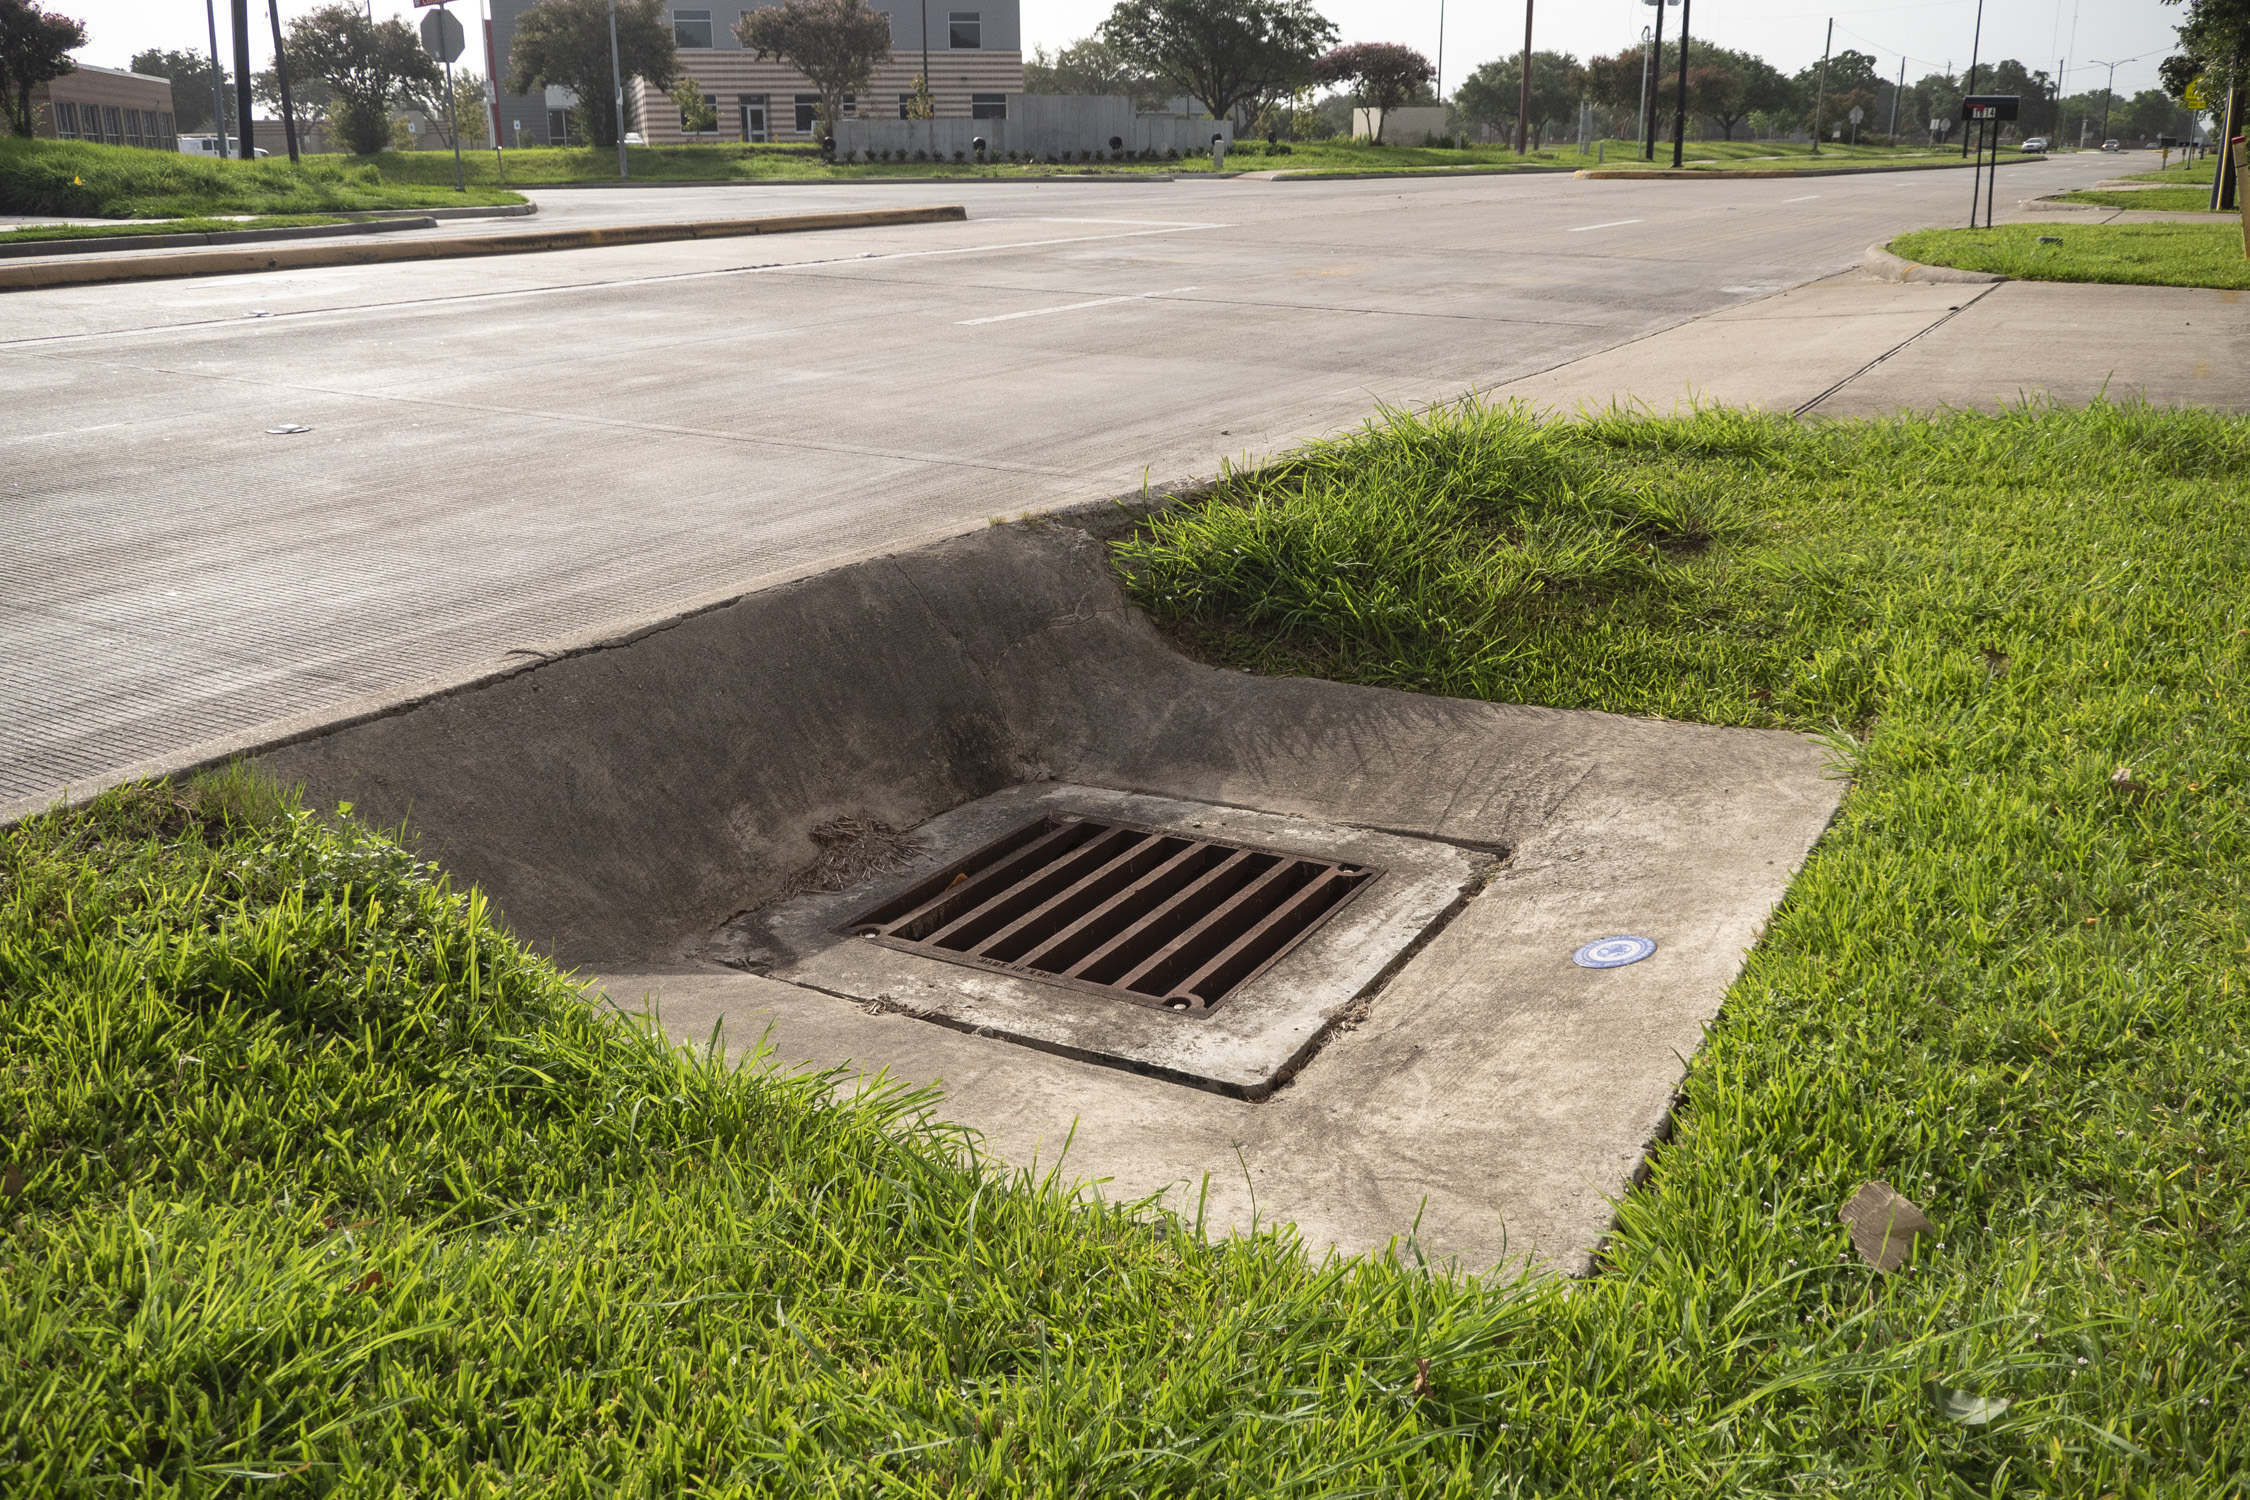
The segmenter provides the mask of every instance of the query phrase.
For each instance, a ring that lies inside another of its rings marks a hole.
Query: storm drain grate
[[[1178,832],[1053,813],[1006,835],[861,916],[846,930],[900,950],[1093,991],[1157,1008],[1203,1014],[1276,962],[1382,871],[1198,839]]]

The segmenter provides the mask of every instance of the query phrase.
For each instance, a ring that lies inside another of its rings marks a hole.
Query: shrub
[[[952,160],[958,163],[965,160],[966,154],[963,150],[957,149],[952,153]]]
[[[1179,150],[1175,147],[1171,147],[1166,149],[1165,156],[1166,161],[1175,161],[1179,160]]]

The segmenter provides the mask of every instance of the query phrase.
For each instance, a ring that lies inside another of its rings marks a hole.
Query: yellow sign
[[[2197,79],[2189,84],[2182,100],[2189,109],[2200,112],[2206,110],[2209,106],[2201,89],[2201,80]]]

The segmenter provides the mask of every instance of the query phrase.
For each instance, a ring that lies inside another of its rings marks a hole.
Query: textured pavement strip
[[[0,530],[0,607],[10,663],[0,683],[0,802],[28,798],[257,725],[413,683],[596,626],[1016,513],[1188,475],[1360,421],[1376,400],[1414,404],[1493,386],[1848,266],[1871,239],[1954,215],[1948,173],[1896,184],[1845,179],[1816,208],[1780,206],[1786,183],[1580,184],[1564,178],[1318,184],[1208,183],[993,190],[970,198],[971,224],[825,235],[817,252],[755,248],[772,270],[744,275],[741,243],[707,242],[360,270],[8,295],[0,350],[0,441],[15,472]],[[696,211],[692,192],[575,194],[572,215]],[[1191,285],[1203,290],[979,327],[963,319]],[[886,199],[826,188],[765,195],[807,209]],[[1565,241],[1562,228],[1629,215],[1649,222]],[[773,211],[730,188],[703,212]],[[262,433],[284,419],[315,429],[289,438]]]

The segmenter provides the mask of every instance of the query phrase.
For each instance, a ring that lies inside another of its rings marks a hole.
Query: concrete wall
[[[982,136],[990,153],[1004,157],[1012,151],[1043,159],[1068,153],[1177,150],[1182,157],[1207,154],[1214,133],[1233,141],[1232,123],[1137,114],[1130,99],[1123,96],[1071,96],[1026,94],[1008,93],[1006,119],[906,121],[861,118],[842,121],[836,135],[838,153],[924,150],[941,157],[973,154],[973,140]]]
[[[1353,110],[1352,134],[1356,138],[1363,137],[1372,138],[1377,134],[1378,116],[1383,143],[1395,145],[1420,145],[1427,136],[1440,136],[1447,133],[1447,111],[1442,107],[1403,107],[1385,111],[1358,109]]]

